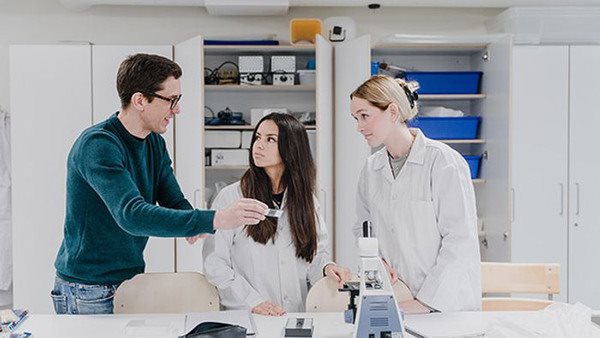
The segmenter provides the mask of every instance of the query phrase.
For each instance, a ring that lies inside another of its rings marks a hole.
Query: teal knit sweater
[[[214,211],[195,210],[184,197],[173,173],[163,137],[153,132],[144,139],[135,138],[125,128],[115,114],[105,121],[86,129],[75,142],[69,154],[67,162],[66,213],[64,227],[64,237],[55,262],[57,275],[67,281],[88,284],[118,284],[144,271],[143,252],[149,236],[166,237],[181,237],[213,232]]]

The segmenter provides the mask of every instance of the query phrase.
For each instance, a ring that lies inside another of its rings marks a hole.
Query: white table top
[[[33,314],[18,328],[18,332],[26,331],[33,333],[33,338],[93,338],[108,337],[112,338],[127,337],[175,337],[184,333],[186,314],[152,314],[130,315],[84,315],[78,316],[60,315],[37,315]],[[474,332],[483,332],[491,320],[503,318],[519,318],[534,317],[537,312],[470,312],[438,313],[423,315],[406,315],[405,320],[406,326],[436,336],[468,335]],[[257,330],[256,338],[265,338],[282,337],[284,328],[287,318],[299,317],[313,318],[315,330],[312,337],[327,338],[333,338],[352,337],[353,325],[344,323],[342,313],[291,313],[282,317],[272,317],[253,315]],[[594,333],[600,335],[600,327],[594,326]]]

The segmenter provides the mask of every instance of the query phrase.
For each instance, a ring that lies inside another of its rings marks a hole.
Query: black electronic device
[[[285,337],[312,337],[313,331],[313,318],[289,318],[286,323],[285,330]]]

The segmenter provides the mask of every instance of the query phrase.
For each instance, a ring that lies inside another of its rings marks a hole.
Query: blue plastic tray
[[[416,91],[420,94],[480,94],[480,80],[482,76],[482,72],[468,71],[470,72],[406,72],[406,79],[409,81],[417,81],[421,87]]]
[[[482,156],[481,155],[477,156],[467,155],[463,155],[469,166],[471,174],[471,179],[475,179],[479,177],[479,169],[481,161]]]
[[[409,122],[409,126],[418,128],[428,137],[434,139],[476,139],[481,117],[477,116],[466,116],[464,117],[418,117],[410,121]]]

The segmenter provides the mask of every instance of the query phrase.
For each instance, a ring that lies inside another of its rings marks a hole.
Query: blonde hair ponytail
[[[418,112],[418,106],[417,102],[418,96],[416,91],[419,87],[418,83],[414,81],[407,82],[403,79],[397,79],[384,75],[377,75],[369,79],[359,86],[350,96],[351,100],[354,97],[361,98],[368,101],[374,106],[380,109],[385,110],[393,103],[397,105],[399,109],[400,122],[405,122],[415,117]]]

